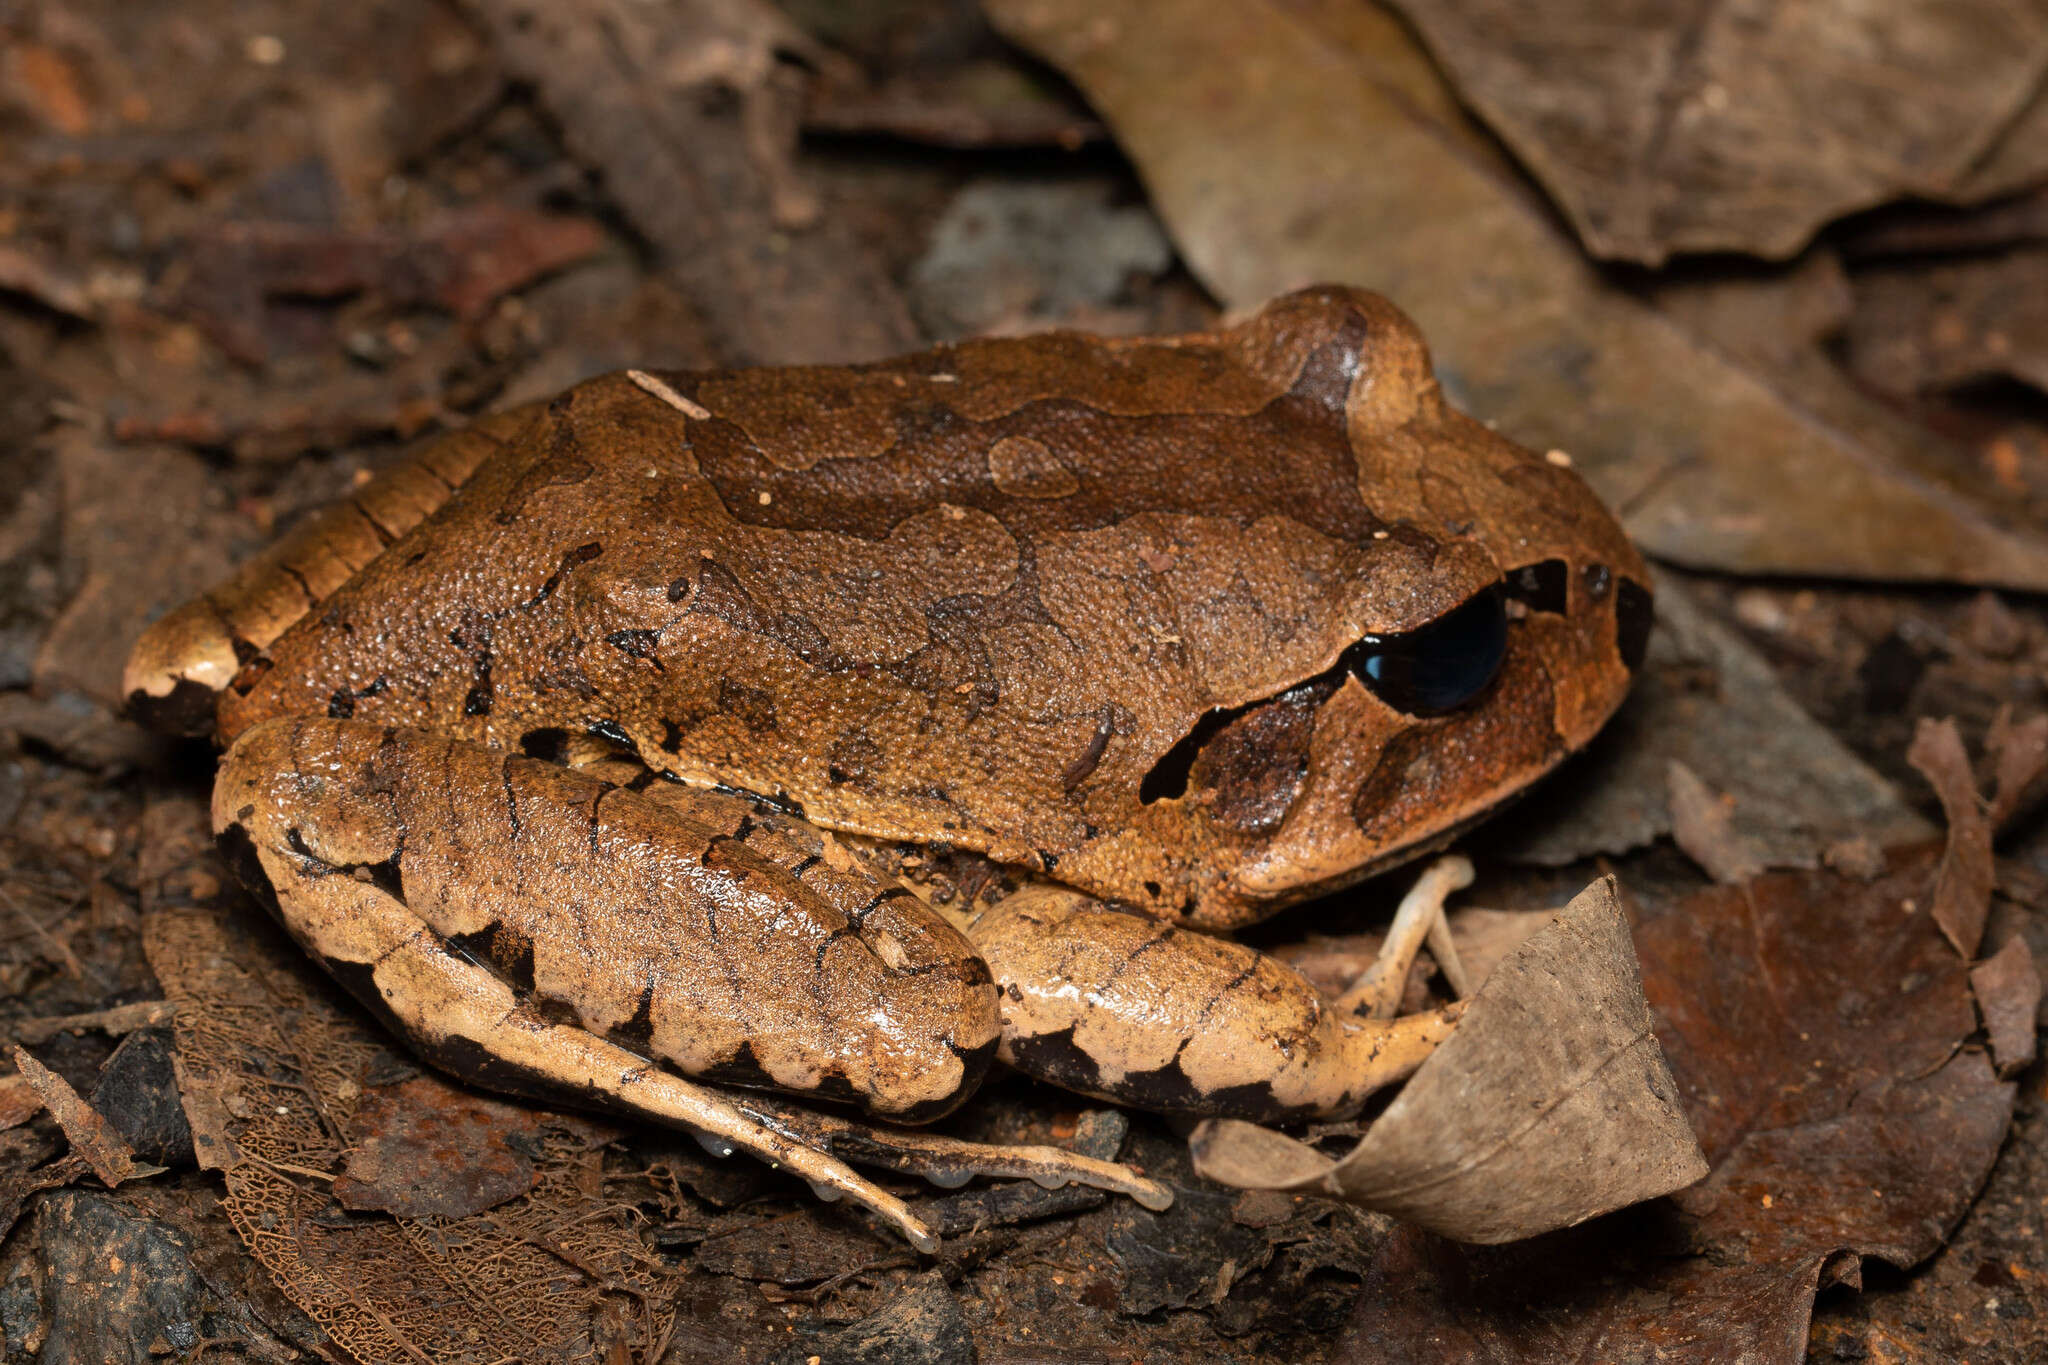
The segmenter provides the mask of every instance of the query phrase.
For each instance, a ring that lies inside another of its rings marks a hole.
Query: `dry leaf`
[[[68,688],[118,707],[120,674],[129,648],[146,623],[225,576],[231,563],[228,547],[191,533],[194,526],[209,524],[209,480],[202,460],[178,450],[121,448],[82,428],[69,427],[57,438],[56,453],[64,491],[64,542],[75,563],[75,591],[44,640],[35,662],[36,684],[44,692]]]
[[[1533,1236],[1684,1187],[1707,1172],[1650,1025],[1617,892],[1610,877],[1595,883],[1499,966],[1473,1000],[1457,1030],[1421,1068],[1350,1153],[1339,1162],[1278,1133],[1237,1121],[1207,1121],[1190,1140],[1198,1173],[1237,1187],[1330,1195],[1385,1212],[1460,1241],[1495,1243]]]
[[[1855,375],[1873,389],[1903,397],[1970,386],[2003,376],[2048,393],[2048,250],[2013,251],[1932,266],[1924,261],[1860,271],[1855,280],[1856,306],[1846,333],[1847,360]]]
[[[1579,1228],[1499,1248],[1462,1246],[1408,1231],[1382,1247],[1364,1279],[1350,1333],[1334,1358],[1357,1365],[1386,1361],[1547,1365],[1558,1360],[1680,1365],[1803,1360],[1814,1295],[1822,1283],[1854,1279],[1861,1255],[1908,1267],[1932,1253],[1970,1204],[2005,1139],[2015,1093],[1967,1043],[1978,1027],[1965,966],[1924,912],[1939,857],[1932,845],[1895,858],[1887,875],[1869,883],[1823,872],[1779,874],[1643,907],[1635,933],[1647,996],[1681,1096],[1713,1170],[1705,1181],[1673,1197]]]
[[[2048,82],[2043,82],[1960,184],[1946,198],[1957,203],[1972,204],[1984,203],[2038,187],[2048,180]]]
[[[1533,8],[1501,0],[1393,0],[1417,27],[1462,92],[1558,200],[1592,254],[1657,266],[1676,253],[1735,251],[1782,259],[1794,254],[1830,219],[1909,193],[1940,193],[1959,185],[2033,92],[2048,64],[2048,13],[2024,0],[1888,0],[1751,7],[1733,4],[1612,7],[1595,0]]]
[[[279,347],[272,337],[265,306],[277,299],[335,298],[366,292],[397,308],[435,305],[468,322],[482,316],[498,298],[594,253],[605,242],[602,230],[593,220],[485,205],[439,216],[412,232],[348,231],[290,223],[229,221],[216,224],[194,238],[188,249],[188,272],[174,302],[229,354],[248,365],[265,365]]]
[[[1452,399],[1530,446],[1567,451],[1647,549],[1664,559],[1737,571],[1942,580],[2048,588],[2048,548],[2033,529],[2013,527],[1900,466],[1909,452],[1875,448],[1815,418],[1600,277],[1546,219],[1384,82],[1382,57],[1337,46],[1348,26],[1317,24],[1326,7],[1261,0],[1136,0],[1109,11],[1081,0],[985,0],[997,28],[1063,69],[1111,124],[1188,263],[1217,296],[1241,308],[1310,281],[1335,280],[1376,288],[1419,319]]]
[[[159,1173],[163,1168],[138,1164],[125,1137],[75,1091],[62,1077],[50,1070],[18,1044],[13,1049],[13,1058],[20,1072],[64,1131],[74,1153],[83,1158],[101,1182],[113,1189],[126,1180]]]
[[[1716,881],[1725,884],[1745,882],[1766,870],[1763,855],[1735,829],[1735,802],[1713,791],[1683,762],[1673,759],[1667,769],[1667,783],[1674,838],[1683,851]]]
[[[416,1076],[396,1086],[368,1089],[355,1112],[358,1137],[332,1187],[337,1201],[351,1210],[381,1210],[412,1217],[458,1218],[481,1212],[532,1190],[537,1178],[533,1162],[519,1150],[539,1144],[543,1127],[535,1112],[504,1101],[472,1095],[432,1076]]]
[[[2044,987],[2025,936],[2014,933],[1997,953],[1971,968],[1970,980],[1988,1035],[1990,1049],[2000,1077],[2013,1076],[2033,1063],[2037,1048],[2037,1018]]]
[[[44,1104],[40,1095],[24,1075],[17,1074],[0,1078],[0,1131],[16,1127],[43,1111]]]
[[[1922,717],[1907,756],[1913,767],[1926,777],[1940,801],[1950,829],[1934,894],[1933,917],[1958,952],[1966,959],[1974,956],[1982,935],[1995,875],[1992,846],[1993,829],[1954,720]]]
[[[2039,798],[2041,784],[2048,775],[2048,712],[2014,725],[2009,708],[2002,708],[1995,718],[1985,745],[1994,758],[1994,793],[1988,816],[1994,831],[2006,829]]]

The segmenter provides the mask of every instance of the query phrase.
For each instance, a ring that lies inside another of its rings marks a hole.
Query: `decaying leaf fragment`
[[[1501,963],[1475,996],[1456,1033],[1433,1054],[1348,1156],[1336,1161],[1284,1135],[1240,1121],[1210,1121],[1197,1128],[1192,1144],[1197,1172],[1228,1185],[1339,1197],[1467,1243],[1501,1243],[1537,1235],[1685,1187],[1708,1171],[1652,1027],[1614,879],[1605,877],[1582,892],[1554,921]]]
[[[1921,719],[1908,754],[1909,762],[1930,781],[1941,803],[1950,828],[1934,893],[1933,917],[1958,953],[1967,958],[1974,956],[1982,935],[1994,878],[1991,823],[1954,720]]]
[[[85,1160],[99,1179],[111,1189],[126,1180],[158,1173],[164,1168],[137,1163],[128,1142],[116,1128],[76,1092],[71,1085],[17,1044],[12,1055],[21,1075],[40,1097],[72,1144],[73,1151]]]
[[[1985,1024],[1988,1042],[1998,1074],[2003,1078],[2015,1075],[2033,1062],[2037,1048],[2037,1017],[2044,985],[2025,937],[2015,933],[1999,950],[1970,970],[1971,987]]]

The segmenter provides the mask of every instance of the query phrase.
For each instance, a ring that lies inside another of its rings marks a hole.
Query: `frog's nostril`
[[[1562,615],[1566,612],[1568,600],[1569,567],[1563,559],[1550,559],[1508,571],[1504,579],[1505,591],[1510,598],[1521,602],[1533,611]]]
[[[1619,581],[1615,603],[1617,648],[1626,667],[1632,672],[1639,671],[1646,657],[1649,638],[1654,619],[1653,597],[1648,589],[1631,579],[1624,577]]]
[[[1587,597],[1594,605],[1603,602],[1612,588],[1613,574],[1609,566],[1603,563],[1593,563],[1585,566],[1582,572]]]

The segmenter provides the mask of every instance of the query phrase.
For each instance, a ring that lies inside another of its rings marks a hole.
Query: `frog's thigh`
[[[310,718],[253,728],[225,757],[214,797],[215,828],[244,878],[275,895],[279,915],[294,935],[355,993],[388,1015],[432,1060],[490,1086],[554,1094],[589,1086],[585,1061],[599,1042],[696,1078],[739,1081],[850,1101],[879,1116],[911,1122],[947,1111],[977,1084],[993,1056],[997,1016],[986,970],[956,930],[903,892],[848,916],[734,840],[694,827],[628,791],[576,772],[414,732]],[[613,1080],[580,1099],[641,1110],[643,1082]],[[403,940],[442,964],[432,972],[388,964],[384,956]],[[477,990],[518,1009],[478,1035]],[[542,1023],[573,1022],[588,1041]]]
[[[984,912],[968,932],[1002,990],[1003,1038],[999,1056],[1014,1067],[1062,1087],[1157,1112],[1266,1121],[1350,1117],[1370,1093],[1410,1074],[1453,1029],[1460,1005],[1394,1019],[1367,1019],[1337,1008],[1293,968],[1244,945],[1112,909],[1077,893],[1031,887]]]
[[[137,719],[160,731],[199,734],[212,730],[215,698],[247,659],[263,649],[387,547],[438,509],[484,460],[532,420],[541,405],[533,404],[489,416],[455,433],[426,442],[339,501],[311,515],[208,592],[159,619],[140,637],[126,665],[122,691]]]

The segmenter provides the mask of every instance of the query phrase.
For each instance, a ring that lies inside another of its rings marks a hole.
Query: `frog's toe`
[[[944,1189],[960,1188],[976,1177],[1028,1179],[1048,1190],[1078,1184],[1128,1196],[1149,1209],[1160,1210],[1172,1205],[1172,1190],[1128,1166],[1047,1145],[1015,1145],[972,1142],[929,1133],[892,1128],[814,1111],[771,1098],[750,1096],[739,1103],[771,1128],[849,1161],[913,1175]]]

